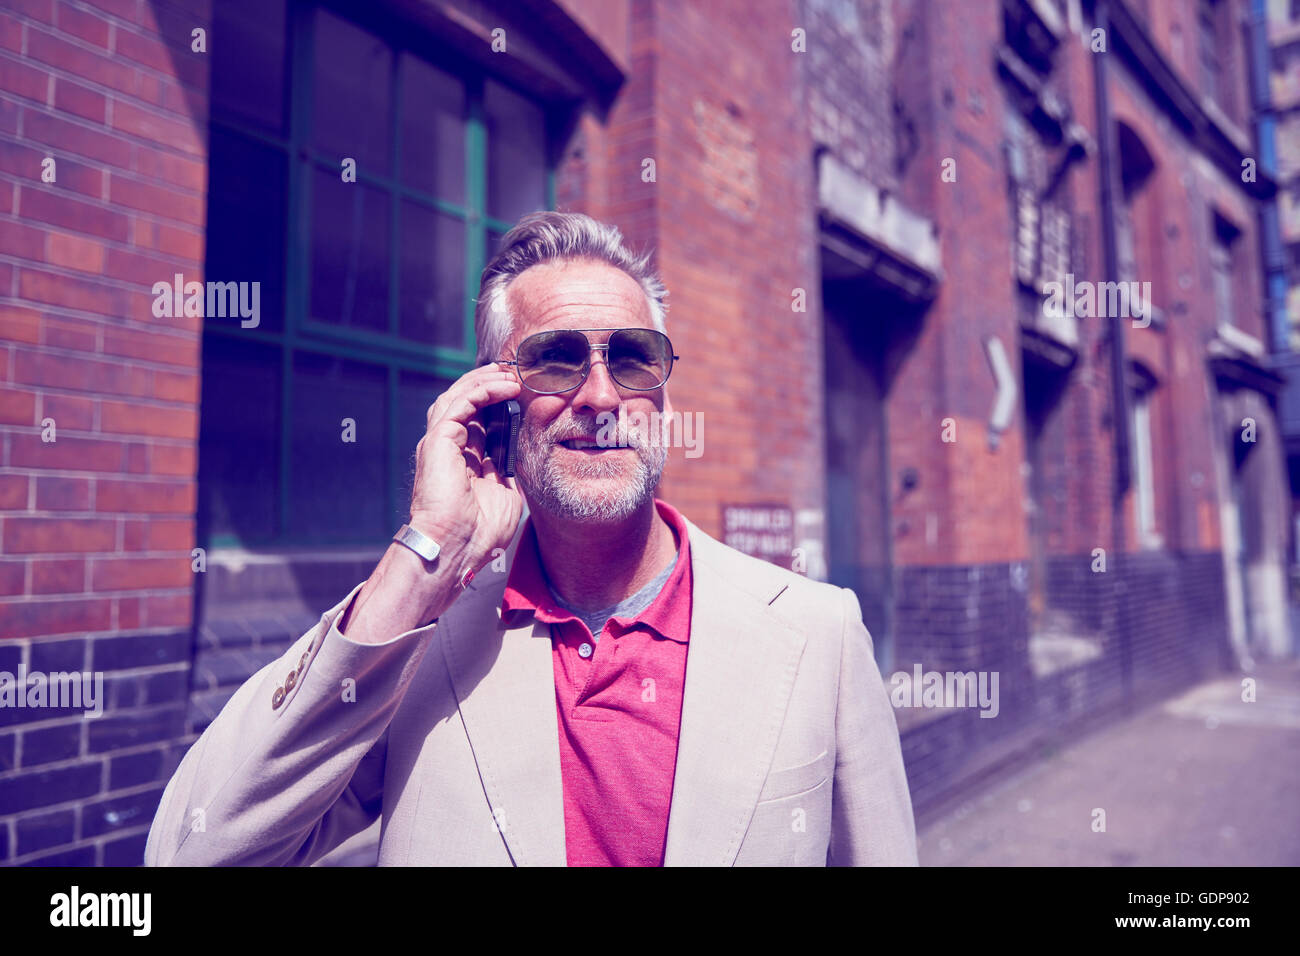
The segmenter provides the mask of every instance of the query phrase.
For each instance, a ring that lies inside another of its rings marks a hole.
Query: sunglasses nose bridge
[[[608,343],[591,343],[585,334],[579,332],[587,343],[587,349],[581,372],[581,376],[576,384],[564,391],[572,391],[582,388],[586,383],[593,369],[595,364],[604,364],[611,381],[617,387],[619,383],[613,376],[612,370],[609,365],[608,356],[609,347]],[[592,352],[604,352],[604,357],[598,362],[594,362],[592,358]]]

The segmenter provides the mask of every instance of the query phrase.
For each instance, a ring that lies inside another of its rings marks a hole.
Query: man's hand
[[[457,567],[478,570],[486,563],[493,550],[508,545],[522,513],[522,498],[511,482],[501,477],[485,450],[486,434],[476,414],[488,405],[516,397],[522,389],[514,373],[494,364],[468,371],[442,394],[427,411],[427,432],[417,445],[410,525],[439,542],[443,551],[464,549],[463,559]]]
[[[380,643],[423,625],[442,614],[460,594],[459,582],[466,572],[477,572],[490,560],[494,550],[508,546],[522,513],[523,499],[512,480],[502,478],[485,451],[486,433],[476,414],[486,406],[518,396],[522,387],[514,373],[494,363],[469,371],[450,386],[428,409],[425,434],[416,447],[416,465],[409,524],[439,544],[440,554],[431,569],[417,554],[394,542],[339,623],[339,629],[355,642]]]

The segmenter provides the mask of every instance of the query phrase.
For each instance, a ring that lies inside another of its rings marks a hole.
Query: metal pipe
[[[1133,712],[1132,642],[1128,608],[1128,562],[1126,553],[1126,532],[1125,495],[1130,486],[1130,452],[1123,320],[1116,309],[1108,317],[1112,397],[1112,421],[1115,455],[1114,493],[1112,499],[1112,544],[1115,554],[1113,564],[1117,573],[1117,623],[1124,711]],[[1117,174],[1114,121],[1110,111],[1108,75],[1109,54],[1094,55],[1090,56],[1094,69],[1094,87],[1097,116],[1097,132],[1104,270],[1106,281],[1120,281],[1115,215]],[[1095,27],[1102,30],[1109,48],[1114,49],[1114,38],[1110,36],[1109,0],[1097,0],[1094,9]]]
[[[1268,65],[1271,61],[1267,33],[1267,12],[1264,0],[1252,0],[1247,22],[1247,44],[1250,52],[1252,111],[1256,118],[1256,133],[1259,150],[1258,171],[1272,178],[1276,176],[1276,113],[1272,105]],[[1259,215],[1264,264],[1266,327],[1269,331],[1270,353],[1290,352],[1290,330],[1286,307],[1287,282],[1285,252],[1281,244],[1278,216],[1278,201],[1275,194],[1267,203],[1261,203]]]

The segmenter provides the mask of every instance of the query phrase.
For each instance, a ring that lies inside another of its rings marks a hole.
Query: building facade
[[[1156,699],[1211,672],[1290,652],[1286,576],[1290,505],[1260,220],[1274,198],[1272,167],[1258,158],[1241,2],[815,0],[700,4],[679,0],[532,0],[513,4],[24,0],[0,13],[0,671],[105,673],[104,715],[89,721],[76,710],[0,708],[0,863],[136,863],[162,789],[180,757],[237,688],[366,576],[404,515],[412,454],[433,397],[474,362],[472,311],[478,276],[501,234],[524,212],[554,206],[616,223],[635,247],[652,247],[668,288],[674,408],[700,416],[696,449],[673,448],[661,493],[707,532],[857,592],[886,679],[923,673],[998,674],[996,709],[898,707],[912,796],[922,816],[1047,741]]]
[[[1246,10],[1232,5],[1009,2],[981,4],[806,4],[811,23],[835,39],[810,55],[819,160],[828,391],[854,407],[839,436],[827,436],[832,578],[876,598],[867,616],[879,649],[897,670],[998,671],[1002,682],[1001,718],[986,725],[971,711],[900,711],[909,776],[918,805],[1041,739],[1040,733],[1151,699],[1210,668],[1288,652],[1284,454],[1275,408],[1282,379],[1271,367],[1258,223],[1272,184],[1254,161],[1246,45],[1234,43]]]
[[[1292,602],[1300,591],[1300,390],[1296,386],[1296,372],[1300,367],[1300,248],[1300,5],[1286,0],[1254,0],[1255,29],[1262,34],[1260,62],[1259,129],[1262,156],[1271,154],[1277,177],[1277,195],[1271,222],[1272,246],[1266,249],[1267,276],[1273,308],[1277,315],[1274,366],[1289,379],[1278,404],[1285,438],[1292,503],[1289,559]]]

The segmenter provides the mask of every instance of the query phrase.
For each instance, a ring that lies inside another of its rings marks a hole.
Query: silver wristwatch
[[[404,523],[392,540],[405,546],[427,561],[432,562],[436,560],[440,552],[440,546],[434,541],[422,533]]]

